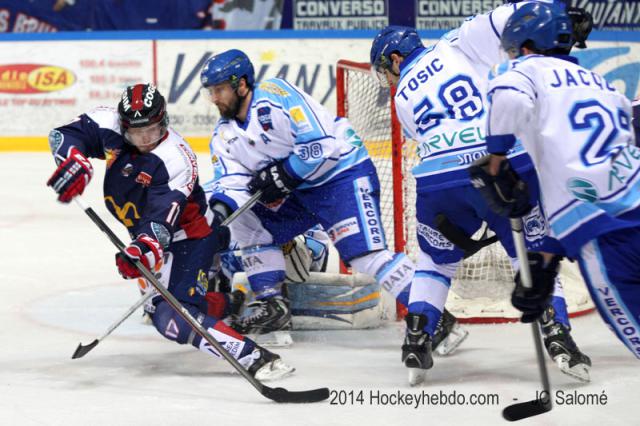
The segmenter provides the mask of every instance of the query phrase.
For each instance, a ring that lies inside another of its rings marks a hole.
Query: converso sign
[[[76,80],[74,73],[64,68],[52,65],[30,64],[10,64],[8,65],[0,65],[0,92],[14,94],[34,94],[38,93],[59,91],[71,86]]]

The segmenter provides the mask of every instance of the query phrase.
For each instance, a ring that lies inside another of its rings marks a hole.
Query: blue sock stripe
[[[431,278],[447,286],[449,289],[451,285],[451,279],[448,277],[436,271],[432,271],[418,270],[416,272],[414,280],[418,278]]]

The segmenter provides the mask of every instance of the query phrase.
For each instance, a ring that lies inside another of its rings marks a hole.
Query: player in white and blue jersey
[[[501,39],[502,46],[513,60],[497,67],[489,86],[490,106],[487,127],[487,147],[491,155],[488,166],[488,173],[475,175],[481,179],[490,176],[481,190],[490,204],[508,214],[512,205],[489,190],[497,185],[510,200],[522,198],[516,176],[509,177],[509,163],[504,156],[519,138],[532,159],[539,176],[543,204],[548,218],[551,234],[560,241],[569,256],[578,260],[582,274],[602,317],[625,345],[640,359],[640,150],[634,145],[630,102],[600,75],[577,65],[566,54],[571,45],[571,22],[563,9],[543,4],[531,4],[521,8],[508,20]],[[546,297],[546,290],[536,287],[516,300],[523,310]]]
[[[280,287],[285,277],[284,258],[280,246],[317,224],[323,226],[343,260],[355,270],[375,277],[380,284],[396,298],[407,298],[403,291],[411,282],[416,268],[406,255],[392,253],[387,247],[379,210],[379,183],[375,168],[364,146],[346,119],[338,118],[301,90],[283,79],[275,78],[255,84],[253,66],[245,53],[235,49],[217,54],[208,60],[200,74],[205,93],[218,108],[221,116],[212,136],[211,145],[215,182],[209,203],[216,215],[225,216],[246,202],[252,192],[262,191],[261,203],[246,212],[230,225],[233,238],[241,246],[244,266],[253,292],[259,303],[251,315],[241,318],[233,327],[244,333],[266,333],[287,328],[290,323],[290,312]]]
[[[484,221],[497,235],[517,268],[509,221],[492,212],[470,183],[467,168],[472,161],[486,154],[485,136],[487,76],[491,66],[507,56],[500,49],[499,36],[509,16],[522,5],[509,4],[468,20],[458,29],[449,33],[434,45],[425,48],[414,28],[391,26],[381,31],[372,44],[371,62],[382,82],[396,87],[395,101],[397,114],[406,136],[418,142],[417,152],[420,162],[412,171],[416,181],[417,236],[420,248],[416,274],[411,291],[407,321],[412,332],[407,335],[403,356],[407,366],[418,368],[428,364],[428,343],[442,314],[452,279],[465,253],[445,237],[438,225],[437,217],[443,214],[469,236],[474,234]],[[556,276],[539,271],[538,278],[547,277],[547,284],[556,289],[551,308],[545,317],[546,341],[550,356],[559,364],[562,371],[581,380],[589,381],[590,360],[581,353],[569,335],[570,327],[561,285]],[[530,200],[536,207],[524,218],[529,248],[536,251],[563,252],[558,243],[547,237],[546,221],[541,208],[537,205],[536,178],[532,163],[519,143],[507,153],[515,166],[531,183],[531,198],[519,206],[528,212]],[[529,315],[522,320],[530,321],[539,315]],[[562,336],[563,342],[556,342],[553,336]],[[413,372],[417,381],[421,376]],[[562,351],[556,350],[562,343]]]

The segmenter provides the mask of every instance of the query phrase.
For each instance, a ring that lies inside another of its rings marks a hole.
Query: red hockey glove
[[[68,203],[76,196],[82,194],[85,188],[88,184],[93,174],[93,169],[89,161],[80,151],[75,148],[71,148],[69,157],[61,163],[48,181],[46,186],[51,186],[58,195],[58,201],[64,203]]]
[[[148,270],[153,271],[153,269],[163,257],[163,249],[161,245],[158,241],[143,234],[139,236],[128,246],[124,250],[125,254],[121,253],[116,253],[116,263],[119,272],[123,278],[128,279],[141,277],[141,274],[132,261],[139,260]]]

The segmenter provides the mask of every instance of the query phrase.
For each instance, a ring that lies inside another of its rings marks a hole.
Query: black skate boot
[[[288,301],[281,296],[275,296],[268,299],[255,301],[248,305],[248,311],[246,315],[239,318],[231,323],[231,327],[242,334],[255,335],[255,339],[260,345],[273,346],[289,346],[292,342],[289,331],[291,328],[291,313],[288,305]]]
[[[254,360],[249,366],[247,370],[252,376],[261,381],[278,379],[290,375],[295,369],[282,361],[279,355],[271,352],[264,348],[259,346],[257,346],[255,350],[245,358],[250,358]],[[248,360],[238,360],[242,363]]]
[[[441,317],[438,323],[433,337],[432,344],[433,351],[438,355],[445,356],[453,353],[458,346],[466,339],[469,333],[458,324],[456,317],[445,308]]]
[[[431,336],[424,331],[424,327],[427,323],[427,317],[420,314],[413,314],[409,313],[405,318],[407,325],[406,335],[402,349],[402,361],[409,370],[409,382],[412,386],[420,384],[425,380],[426,374],[426,370],[433,366],[431,343]]]
[[[591,361],[589,357],[581,352],[570,335],[570,331],[562,324],[554,320],[554,316],[555,312],[552,306],[549,306],[542,315],[539,320],[541,330],[545,347],[550,357],[558,366],[562,372],[582,382],[590,382],[590,373]]]

